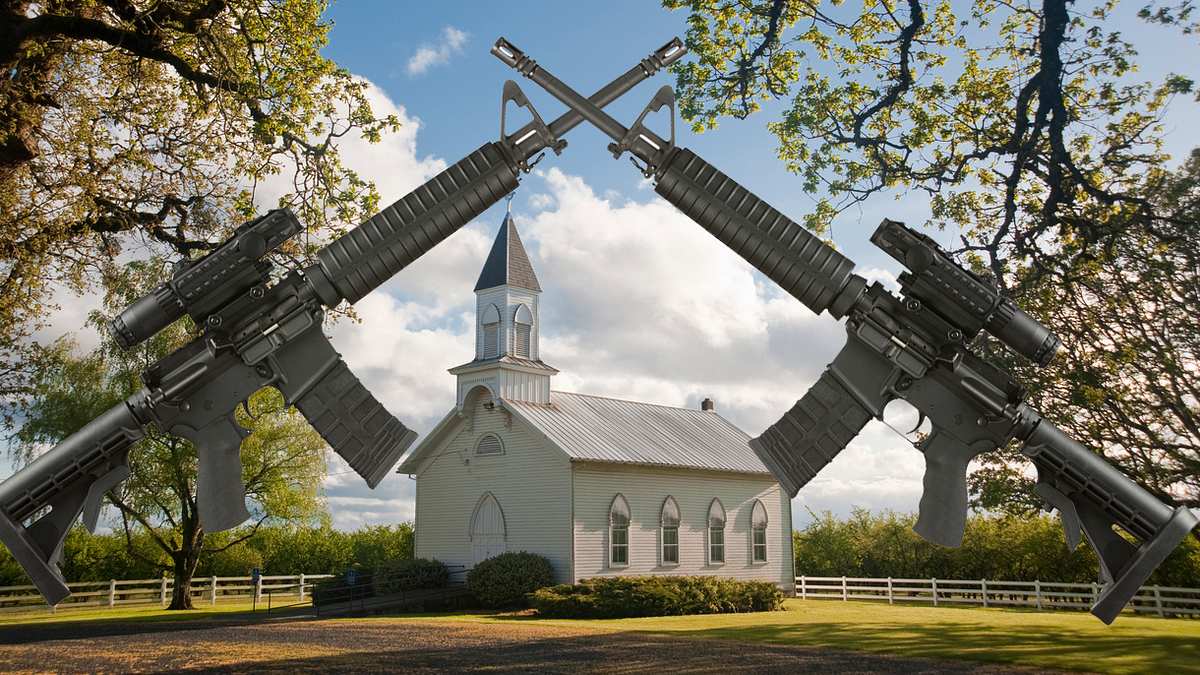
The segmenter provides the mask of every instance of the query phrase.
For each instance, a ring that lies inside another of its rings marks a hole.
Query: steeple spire
[[[538,292],[542,290],[521,240],[512,216],[510,200],[508,210],[474,289],[478,291],[504,285]]]

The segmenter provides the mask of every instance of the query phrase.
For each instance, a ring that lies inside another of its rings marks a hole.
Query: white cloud
[[[440,44],[422,44],[407,62],[406,69],[410,76],[422,75],[432,67],[447,63],[452,56],[461,52],[469,38],[469,34],[452,26],[448,26],[443,29]]]

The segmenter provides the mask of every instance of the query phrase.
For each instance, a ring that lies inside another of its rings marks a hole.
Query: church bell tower
[[[539,345],[539,299],[541,288],[521,240],[512,215],[511,202],[474,289],[477,299],[474,360],[449,370],[457,379],[457,404],[461,407],[468,393],[478,386],[486,386],[495,398],[545,404],[550,401],[550,377],[559,372],[541,361]]]

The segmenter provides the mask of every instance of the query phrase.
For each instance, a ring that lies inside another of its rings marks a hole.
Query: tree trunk
[[[168,609],[173,610],[194,609],[190,592],[191,581],[198,563],[198,556],[193,551],[183,550],[173,554],[174,581],[171,602]]]
[[[179,550],[170,552],[173,562],[175,582],[173,588],[172,599],[168,609],[173,610],[194,609],[190,592],[191,581],[198,565],[199,555],[202,548],[204,534],[202,529],[194,522],[185,522]]]

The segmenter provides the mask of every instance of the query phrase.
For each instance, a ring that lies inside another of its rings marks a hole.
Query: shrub
[[[527,594],[553,583],[553,570],[549,561],[543,556],[522,551],[504,553],[480,562],[469,571],[467,578],[468,588],[483,606],[495,608],[523,604]]]
[[[376,568],[374,574],[375,593],[380,595],[420,589],[439,588],[446,586],[449,578],[448,570],[444,564],[436,560],[420,558],[421,559],[406,560]]]
[[[530,594],[529,601],[541,616],[560,618],[612,618],[766,611],[781,610],[785,595],[775,584],[763,581],[743,581],[707,576],[677,576],[673,577],[611,577],[588,579],[576,585],[564,584],[538,590]]]

